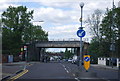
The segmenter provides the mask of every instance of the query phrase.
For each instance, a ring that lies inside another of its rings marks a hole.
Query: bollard
[[[120,69],[120,61],[119,63],[119,71]]]
[[[118,76],[118,80],[120,81],[120,63],[119,61],[119,65]]]

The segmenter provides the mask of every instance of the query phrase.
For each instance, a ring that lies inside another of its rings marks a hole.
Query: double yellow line
[[[8,80],[6,81],[13,81],[24,75],[24,74],[28,72],[28,70],[24,70],[24,71],[15,76],[14,76]]]

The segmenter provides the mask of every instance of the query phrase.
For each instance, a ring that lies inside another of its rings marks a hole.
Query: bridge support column
[[[77,64],[79,67],[79,63],[80,57],[79,59],[80,55],[80,48],[77,48]]]
[[[77,56],[81,55],[80,54],[80,48],[77,48]]]
[[[39,48],[35,48],[35,51],[34,52],[36,56],[36,61],[39,61]]]
[[[39,54],[39,58],[40,62],[44,62],[45,56],[45,49],[44,48],[40,48]]]

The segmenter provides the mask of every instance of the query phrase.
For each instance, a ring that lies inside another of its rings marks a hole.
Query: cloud
[[[51,7],[44,8],[46,7],[44,7],[40,8],[34,9],[34,20],[41,20],[41,19],[48,23],[55,24],[53,25],[58,25],[72,23],[76,22],[76,19],[78,22],[77,18],[78,20],[78,12],[72,11],[73,10],[69,11],[64,10],[60,9],[56,9]]]
[[[71,24],[70,25],[66,25],[56,26],[49,28],[48,28],[44,30],[48,31],[49,36],[49,40],[54,40],[52,39],[57,40],[79,40],[79,38],[76,33],[80,25],[78,24],[73,24],[75,25]],[[91,38],[91,37],[90,33],[89,35],[90,29],[87,27],[83,29],[86,31],[86,35],[83,39],[87,41],[90,41],[87,39]]]
[[[10,6],[12,6],[16,7],[21,5],[14,4],[11,2],[6,2],[9,0],[1,0],[0,3],[0,5],[2,5],[0,8],[0,16],[3,12],[4,11]]]
[[[45,28],[42,28],[46,31],[49,31],[49,38],[79,38],[76,35],[76,30],[77,32],[80,23],[79,20],[81,14],[80,13],[80,8],[79,4],[80,2],[84,2],[85,4],[83,10],[83,20],[86,20],[88,15],[91,15],[95,9],[100,9],[104,11],[107,7],[110,8],[112,7],[112,0],[81,0],[15,0],[2,0],[1,2],[0,0],[0,5],[4,4],[0,8],[0,13],[8,7],[9,5],[18,6],[19,2],[37,2],[40,7],[37,7],[36,9],[35,5],[31,5],[30,9],[28,6],[28,10],[34,10],[34,14],[33,14],[35,22],[36,21],[44,20],[43,21],[45,22],[41,25]],[[92,36],[87,32],[90,32],[89,28],[87,26],[85,29],[87,33],[88,34],[84,37],[88,38]],[[120,0],[115,0],[115,4],[117,5],[117,2]],[[17,4],[14,3],[14,4],[11,2],[16,2]],[[85,24],[84,22],[83,24]]]

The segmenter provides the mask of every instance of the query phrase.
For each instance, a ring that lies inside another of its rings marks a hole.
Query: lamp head
[[[84,4],[82,1],[80,4],[81,9],[82,7],[83,9]]]

